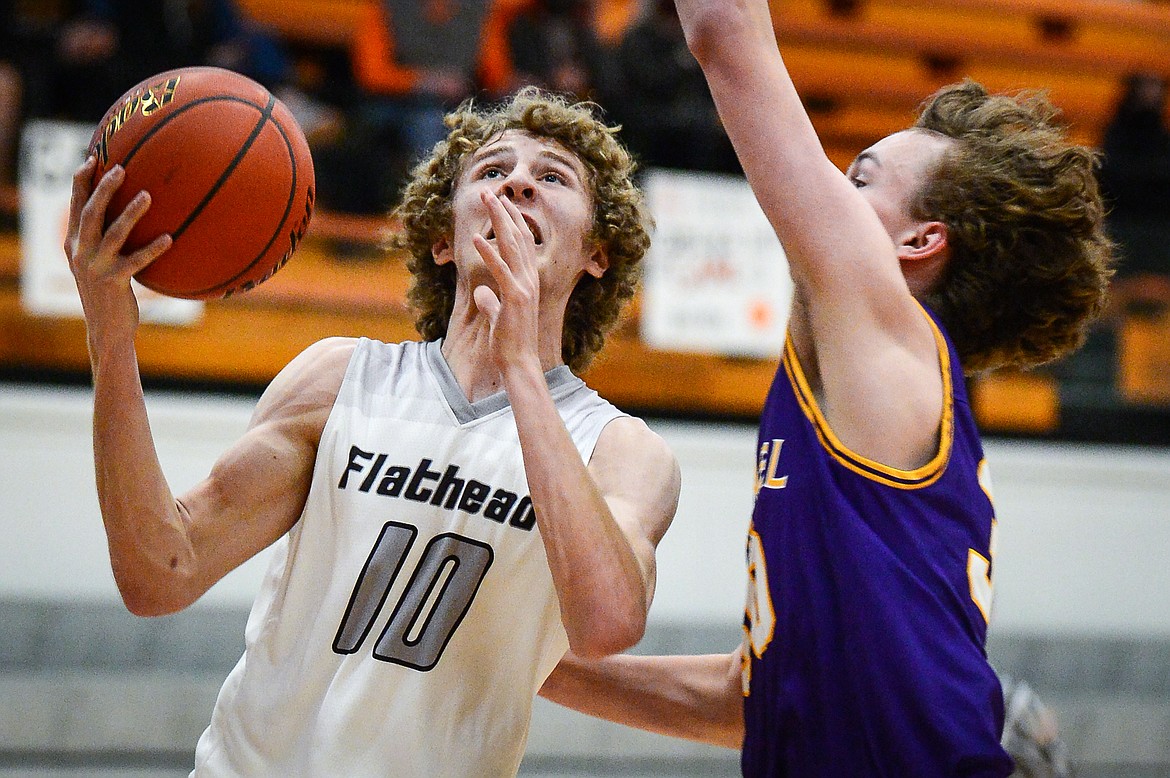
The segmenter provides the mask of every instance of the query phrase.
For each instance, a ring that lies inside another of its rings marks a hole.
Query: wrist
[[[135,350],[135,339],[137,327],[137,316],[131,321],[120,321],[116,323],[106,320],[87,320],[87,344],[91,365],[96,370],[99,365],[115,361],[128,355],[134,358]]]

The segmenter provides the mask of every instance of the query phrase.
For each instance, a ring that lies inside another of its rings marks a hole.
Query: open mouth
[[[540,246],[542,243],[542,235],[540,230],[535,221],[526,215],[523,215],[524,221],[528,226],[533,235],[535,244]]]
[[[541,232],[535,221],[527,215],[523,215],[524,220],[533,235],[535,245],[541,245],[543,241]],[[484,237],[489,241],[495,240],[496,235],[493,228],[490,227]]]

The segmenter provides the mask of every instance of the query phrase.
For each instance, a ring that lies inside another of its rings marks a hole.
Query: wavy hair
[[[554,140],[581,159],[587,172],[587,184],[593,200],[593,226],[586,239],[605,250],[609,267],[599,279],[587,274],[580,279],[568,302],[562,336],[562,358],[575,373],[585,369],[603,346],[606,335],[614,328],[623,305],[635,294],[639,278],[639,263],[649,247],[649,218],[643,194],[634,181],[635,162],[616,136],[618,128],[604,125],[593,103],[570,103],[567,99],[527,86],[501,104],[482,108],[468,100],[445,118],[450,134],[436,145],[431,156],[414,167],[394,215],[402,225],[390,238],[391,248],[405,250],[412,279],[407,298],[416,312],[415,327],[424,339],[433,340],[446,335],[455,299],[455,270],[453,264],[436,265],[431,252],[435,241],[454,232],[452,197],[465,160],[478,149],[507,130],[518,130],[537,137]]]
[[[1102,312],[1114,264],[1114,247],[1104,231],[1104,209],[1096,177],[1100,157],[1092,150],[1068,142],[1064,128],[1056,124],[1057,110],[1042,93],[1024,92],[1014,95],[993,95],[971,80],[942,89],[922,104],[915,127],[947,136],[955,141],[942,157],[910,208],[913,217],[946,223],[951,257],[938,288],[922,298],[944,322],[968,374],[1003,366],[1029,367],[1051,361],[1077,348],[1083,342],[1088,323]]]

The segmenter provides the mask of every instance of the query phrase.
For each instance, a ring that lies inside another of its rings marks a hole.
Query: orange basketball
[[[267,280],[288,261],[308,227],[314,208],[315,177],[310,150],[301,129],[287,108],[261,85],[238,73],[213,67],[188,67],[160,73],[129,90],[105,115],[91,140],[89,151],[97,158],[94,183],[114,164],[122,164],[126,175],[107,212],[107,225],[141,189],[151,193],[152,205],[130,234],[125,251],[134,251],[165,232],[173,236],[172,247],[135,277],[142,285],[168,296],[192,299],[213,299],[245,291]]]

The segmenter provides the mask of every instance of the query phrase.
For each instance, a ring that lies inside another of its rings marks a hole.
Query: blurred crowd
[[[118,97],[141,80],[165,69],[191,64],[215,65],[245,72],[273,89],[292,82],[290,61],[276,39],[246,25],[230,0],[201,0],[180,3],[158,0],[0,0],[0,183],[11,183],[14,175],[14,149],[21,124],[31,118],[57,119],[95,124]]]
[[[1118,247],[1119,262],[1111,286],[1109,302],[1103,317],[1088,330],[1086,342],[1080,349],[1053,366],[1050,371],[1064,389],[1065,405],[1081,402],[1091,407],[1124,405],[1120,375],[1124,351],[1121,340],[1127,322],[1145,320],[1159,326],[1170,319],[1170,107],[1170,82],[1165,75],[1138,71],[1125,77],[1119,85],[1118,98],[1100,141],[1101,161],[1099,180],[1107,207],[1107,228]],[[1074,400],[1069,388],[1077,389],[1081,399]]]
[[[490,100],[529,84],[599,103],[610,122],[623,125],[623,138],[645,165],[738,173],[738,162],[721,126],[700,68],[688,51],[671,0],[552,0],[484,0],[478,3],[449,0],[384,0],[365,5],[350,50],[351,98],[345,102],[346,128],[334,142],[318,145],[316,158],[337,188],[319,191],[322,201],[349,212],[381,211],[391,201],[407,167],[446,134],[442,114],[470,95]]]
[[[20,125],[30,117],[95,122],[131,85],[163,69],[205,63],[238,70],[264,84],[291,108],[308,135],[317,167],[319,205],[357,215],[385,213],[411,164],[445,134],[442,115],[468,97],[491,101],[529,83],[597,102],[610,122],[622,124],[624,138],[644,167],[662,167],[730,173],[741,171],[697,64],[688,51],[671,0],[367,0],[346,5],[358,9],[351,38],[343,45],[295,40],[257,25],[246,12],[247,0],[0,0],[0,186],[14,183]],[[1123,248],[1118,288],[1123,305],[1170,305],[1170,139],[1167,79],[1155,74],[1134,74],[1121,84],[1113,118],[1102,138],[1102,183],[1110,203],[1112,232]]]
[[[466,98],[493,100],[529,83],[599,103],[610,122],[623,124],[625,139],[644,165],[738,173],[738,163],[719,122],[702,74],[687,50],[671,0],[370,0],[362,6],[350,44],[340,47],[289,40],[254,23],[235,0],[0,0],[0,186],[14,183],[19,129],[27,119],[44,118],[96,123],[129,86],[165,69],[200,64],[227,67],[257,79],[287,104],[306,130],[318,169],[318,202],[324,207],[352,213],[384,213],[411,163],[446,133],[441,117]]]
[[[1170,125],[1167,118],[1170,113],[1170,81],[1163,75],[1152,73],[1134,73],[1126,78],[1117,107],[1103,135],[1101,146],[1103,157],[1100,181],[1110,208],[1109,221],[1112,237],[1122,246],[1122,260],[1114,286],[1114,306],[1121,313],[1152,313],[1170,306]]]

